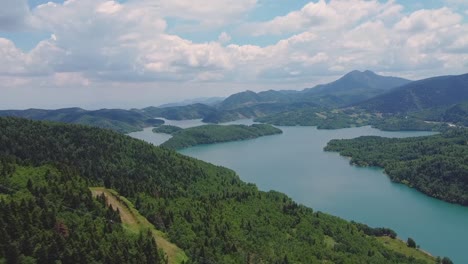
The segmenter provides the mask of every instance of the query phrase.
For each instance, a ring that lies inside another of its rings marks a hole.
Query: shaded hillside
[[[109,129],[122,133],[127,133],[141,130],[143,128],[149,126],[156,126],[164,123],[164,121],[151,118],[145,114],[129,110],[115,109],[105,109],[89,111],[79,108],[63,108],[65,109],[49,110],[38,109],[18,110],[8,110],[0,111],[0,116],[8,116],[21,117],[36,120],[44,120],[87,125]]]
[[[453,105],[468,100],[468,74],[463,74],[465,75],[436,77],[413,82],[388,93],[383,95],[378,96],[356,105],[358,107],[369,111],[385,113],[403,113],[419,111],[430,108],[434,108]]]
[[[275,192],[261,192],[254,185],[243,183],[233,171],[183,156],[173,151],[156,147],[141,141],[111,131],[82,126],[39,122],[15,118],[0,118],[0,171],[11,171],[11,163],[21,166],[40,166],[51,163],[70,172],[63,175],[79,174],[83,183],[92,186],[104,185],[108,188],[113,188],[132,202],[138,211],[160,230],[167,232],[171,241],[183,249],[190,259],[188,263],[243,263],[247,260],[252,263],[432,263],[419,259],[415,259],[386,247],[374,237],[365,233],[355,224],[299,205],[283,194]],[[80,243],[92,242],[84,236],[74,248],[81,249]],[[83,250],[79,256],[85,257],[91,252]],[[0,259],[10,249],[2,248]],[[89,194],[87,200],[91,201],[89,192],[77,192]],[[51,190],[63,190],[51,186]],[[382,232],[366,232],[376,235]],[[70,229],[71,235],[76,229]],[[67,186],[75,186],[69,182]],[[2,213],[0,216],[11,215]],[[123,261],[114,263],[127,263]]]

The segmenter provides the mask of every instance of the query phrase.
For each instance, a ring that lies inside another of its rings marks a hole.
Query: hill
[[[468,74],[454,76],[444,76],[431,78],[413,82],[403,86],[393,91],[376,97],[355,105],[355,106],[372,112],[389,113],[395,114],[421,111],[427,109],[454,105],[468,100]]]
[[[377,74],[371,71],[352,71],[337,80],[327,84],[320,85],[300,91],[276,91],[272,90],[256,93],[251,91],[247,91],[231,95],[218,105],[219,109],[224,110],[230,110],[253,106],[257,104],[276,103],[281,103],[285,104],[297,102],[307,102],[326,107],[340,107],[365,100],[384,93],[394,88],[410,83],[410,81],[402,78],[383,76]]]
[[[54,179],[43,172],[37,175],[45,175],[44,187],[34,189],[49,190],[60,193],[46,201],[65,202],[66,207],[84,209],[79,200],[92,201],[91,194],[86,187],[103,186],[114,189],[134,204],[136,209],[159,230],[167,232],[169,240],[185,251],[189,258],[189,263],[303,263],[432,263],[421,259],[410,258],[407,254],[388,247],[373,236],[389,233],[362,230],[360,226],[297,204],[285,195],[277,192],[261,192],[253,185],[242,182],[233,171],[183,156],[171,150],[160,148],[112,131],[83,126],[40,122],[15,118],[0,118],[0,170],[7,179],[20,167],[54,166],[63,172],[60,178],[66,188],[59,187]],[[61,256],[69,254],[62,246],[74,248],[73,262],[93,263],[93,256],[101,256],[100,261],[106,257],[123,259],[108,262],[117,263],[143,263],[139,260],[129,261],[126,257],[138,252],[138,256],[143,256],[142,249],[154,249],[141,238],[138,250],[134,251],[131,246],[132,240],[122,236],[122,241],[118,242],[119,237],[101,235],[113,240],[100,244],[97,240],[106,224],[91,224],[98,215],[97,209],[89,208],[88,218],[82,218],[86,225],[67,219],[68,237],[57,238],[57,244],[48,241],[31,245],[42,246],[46,251],[44,264],[61,260]],[[40,231],[54,233],[54,224],[47,224],[24,233],[16,227],[29,228],[32,224],[28,219],[40,219],[36,215],[47,210],[40,196],[32,201],[37,203],[38,210],[19,210],[21,199],[17,199],[17,207],[5,206],[0,218],[9,220],[0,227],[0,232],[11,231],[14,235],[2,236],[0,251],[0,260],[6,259],[12,251],[29,258],[32,251],[17,244],[17,238],[33,242],[30,237]],[[77,228],[89,228],[91,237],[77,234]],[[77,185],[69,180],[74,174],[81,183]],[[113,250],[91,255],[102,246],[103,250]],[[0,196],[11,195],[3,187]],[[35,212],[36,217],[27,217],[22,214]],[[12,187],[14,183],[7,181],[2,184]],[[104,246],[113,241],[117,242],[110,247]],[[25,172],[28,177],[37,173]],[[6,199],[0,199],[1,205]],[[44,221],[32,221],[39,224]]]
[[[149,126],[156,126],[164,123],[164,121],[151,118],[150,116],[135,111],[118,109],[105,109],[89,111],[79,108],[63,108],[65,109],[49,110],[38,109],[18,110],[6,110],[0,111],[0,116],[10,116],[21,117],[36,120],[44,120],[87,125],[109,129],[122,133],[128,133],[141,130],[143,128]]]
[[[347,140],[333,140],[328,143],[325,149],[327,151],[338,151],[341,155],[351,157],[351,163],[360,166],[376,166],[383,167],[392,181],[403,183],[415,188],[428,195],[450,202],[468,206],[468,129],[454,129],[438,135],[423,137],[398,139],[394,138],[368,137],[363,137]]]
[[[316,98],[325,102],[333,100],[335,101],[336,106],[343,106],[365,100],[372,97],[385,93],[394,88],[410,83],[411,81],[401,78],[396,77],[382,76],[368,70],[364,71],[353,71],[345,75],[339,79],[330,83],[322,85],[319,85],[313,88],[305,89],[302,96],[305,96],[311,98]]]
[[[242,125],[206,125],[184,129],[171,134],[174,136],[160,146],[175,149],[180,149],[198,145],[234,141],[250,139],[268,135],[281,134],[281,130],[272,126],[264,124],[254,124],[250,126]]]

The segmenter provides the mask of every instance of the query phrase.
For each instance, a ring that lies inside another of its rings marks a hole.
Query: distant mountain
[[[252,91],[247,91],[231,95],[217,106],[223,110],[231,110],[246,107],[250,107],[257,104],[276,103],[309,102],[328,107],[340,107],[359,102],[384,93],[394,88],[410,83],[411,81],[402,78],[382,76],[370,71],[353,71],[333,82],[305,89],[302,91],[276,91],[272,90],[256,93]]]
[[[79,108],[63,108],[65,109],[49,110],[38,109],[16,110],[8,110],[0,111],[0,116],[8,116],[21,117],[36,120],[44,120],[87,125],[109,129],[122,133],[127,133],[135,131],[138,131],[147,126],[165,123],[161,120],[156,120],[144,114],[135,111],[118,109],[105,109],[89,111]]]
[[[336,81],[326,84],[318,85],[313,88],[305,89],[302,93],[301,98],[309,98],[309,100],[321,100],[324,106],[330,105],[343,106],[365,100],[384,93],[394,88],[410,83],[411,81],[403,78],[383,76],[377,74],[369,70],[365,71],[353,71],[345,75]]]
[[[468,74],[454,76],[444,76],[431,78],[413,82],[403,86],[395,90],[368,100],[359,104],[355,105],[360,108],[375,112],[390,113],[404,113],[420,111],[426,109],[448,106],[460,103],[468,100]]]
[[[176,120],[197,119],[201,119],[213,114],[217,111],[214,107],[203,104],[197,103],[198,104],[193,104],[185,106],[177,106],[160,108],[156,107],[149,107],[141,109],[140,112],[148,115],[154,117],[162,117],[171,120]]]
[[[185,106],[193,104],[203,104],[208,105],[210,106],[215,105],[221,102],[226,98],[222,97],[202,97],[204,98],[199,98],[184,100],[180,102],[170,103],[164,104],[157,107],[159,108],[174,107],[181,106]]]
[[[278,91],[270,90],[257,93],[248,90],[248,91],[237,93],[230,96],[223,101],[218,105],[218,108],[224,110],[231,110],[239,108],[248,107],[258,104],[272,103],[285,102],[292,101],[289,95],[285,93]]]

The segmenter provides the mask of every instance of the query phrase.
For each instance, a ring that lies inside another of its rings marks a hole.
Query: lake
[[[456,263],[468,263],[468,208],[444,202],[425,195],[404,185],[392,183],[382,170],[377,168],[361,168],[350,165],[348,159],[331,152],[324,152],[323,148],[329,140],[351,138],[366,135],[373,135],[389,137],[406,137],[427,135],[431,132],[386,132],[367,127],[332,130],[319,130],[314,127],[280,127],[284,133],[280,135],[269,136],[251,140],[200,146],[182,150],[180,153],[235,170],[243,181],[254,183],[263,191],[276,190],[287,194],[296,201],[312,208],[347,219],[365,223],[374,227],[389,227],[396,231],[401,239],[412,237],[421,248],[437,256],[448,256]],[[132,136],[142,139],[157,145],[167,140],[171,136],[152,133],[150,128],[142,132],[132,133]],[[186,125],[190,126],[202,124],[200,120],[193,121],[177,121],[179,126]],[[244,120],[233,123],[251,124],[252,120]]]

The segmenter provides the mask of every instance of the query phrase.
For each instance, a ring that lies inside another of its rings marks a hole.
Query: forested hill
[[[17,110],[4,110],[0,111],[0,116],[12,116],[32,119],[35,120],[44,120],[87,125],[109,129],[122,133],[126,133],[138,131],[145,127],[163,124],[164,121],[152,118],[151,116],[136,111],[117,109],[86,110],[79,108],[62,108],[64,109],[50,110],[39,109]]]
[[[41,122],[15,118],[0,118],[0,160],[3,185],[14,185],[8,178],[22,168],[52,166],[57,168],[58,176],[46,176],[41,183],[34,181],[25,187],[45,193],[48,188],[56,194],[47,197],[47,201],[64,202],[66,206],[91,211],[90,218],[100,215],[90,204],[90,196],[85,187],[104,185],[117,191],[131,201],[142,214],[160,230],[167,232],[170,240],[186,251],[191,263],[418,263],[435,263],[434,259],[427,256],[414,258],[394,251],[372,236],[393,233],[369,229],[299,205],[284,195],[276,192],[261,192],[254,185],[244,183],[230,170],[208,164],[111,131],[83,126]],[[0,232],[13,229],[14,235],[6,236],[2,233],[0,253],[0,263],[13,252],[27,256],[31,253],[31,247],[18,244],[15,240],[20,233],[28,241],[33,235],[43,231],[55,236],[63,234],[56,244],[41,237],[40,242],[47,252],[70,253],[65,250],[71,247],[76,250],[84,263],[93,262],[92,254],[102,246],[87,236],[77,233],[80,229],[89,230],[100,237],[100,224],[93,225],[92,219],[81,218],[75,221],[72,216],[62,218],[70,228],[66,231],[58,225],[54,230],[55,221],[36,227],[27,219],[40,219],[24,217],[23,205],[6,205],[8,209],[0,217],[9,219],[0,226]],[[117,254],[119,248],[129,247],[123,254],[135,254],[130,245],[131,241],[123,241],[106,248]],[[48,209],[39,196],[36,200],[37,207],[48,212],[54,209]],[[55,254],[49,254],[45,263],[52,263],[61,258]],[[2,188],[0,202],[3,206],[8,189]],[[100,258],[108,263],[142,263],[138,260],[113,262]],[[41,212],[32,205],[32,214]],[[62,189],[57,181],[64,182],[66,188]],[[109,237],[103,246],[115,240]],[[24,223],[16,220],[24,218]],[[69,180],[74,175],[75,181]],[[31,230],[24,233],[20,230]]]
[[[427,137],[407,138],[400,139],[369,136],[346,140],[331,140],[324,150],[338,152],[342,155],[351,157],[351,163],[360,166],[376,166],[383,167],[392,181],[403,183],[415,188],[428,195],[450,202],[468,206],[468,129],[453,129],[441,134]]]
[[[252,139],[268,135],[281,134],[281,130],[270,125],[264,124],[254,124],[250,126],[242,125],[206,125],[183,129],[174,133],[172,138],[162,144],[161,146],[173,149],[180,149],[198,145],[234,141]]]
[[[454,76],[444,76],[431,78],[413,82],[408,84],[388,93],[381,95],[358,104],[356,106],[363,109],[374,112],[387,113],[403,113],[419,111],[430,108],[434,108],[452,105],[468,101],[468,74]]]

